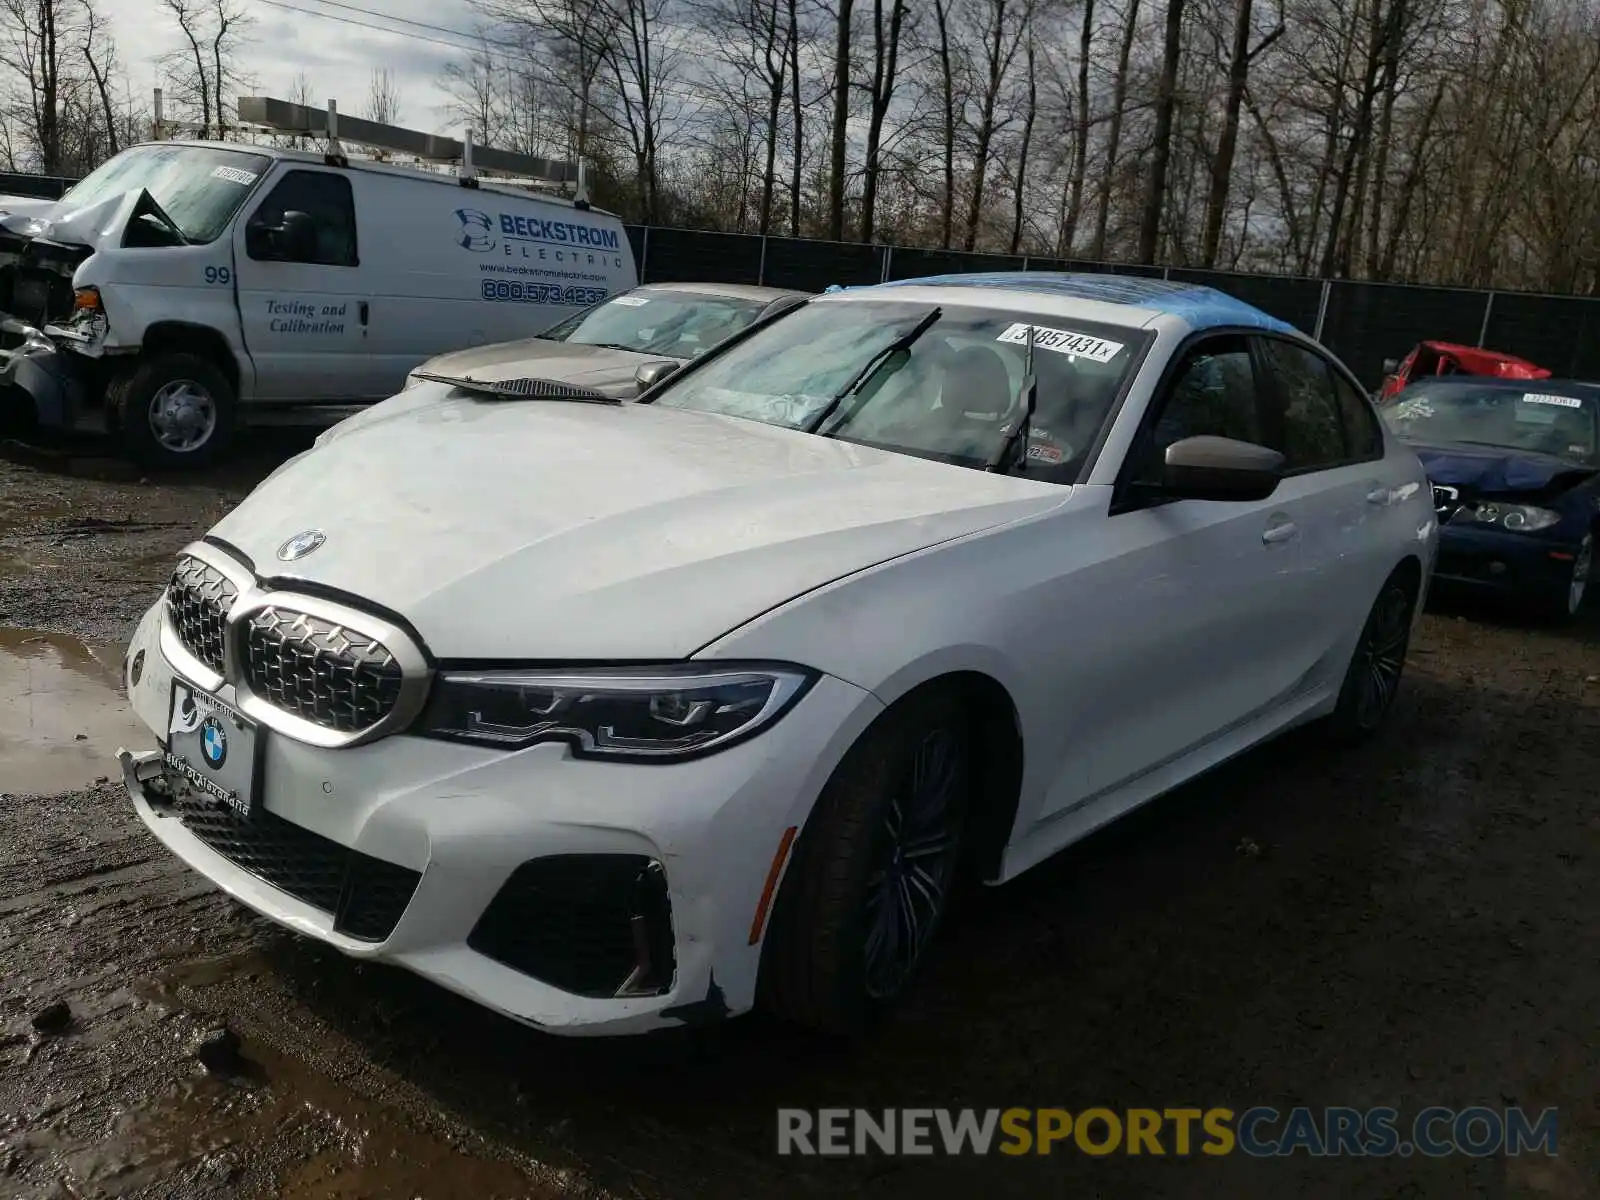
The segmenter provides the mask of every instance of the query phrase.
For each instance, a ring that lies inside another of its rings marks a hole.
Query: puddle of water
[[[60,569],[64,564],[58,558],[42,553],[0,549],[0,577],[18,577],[34,571]]]
[[[0,792],[47,793],[90,785],[98,778],[117,774],[115,755],[120,745],[141,748],[152,743],[151,736],[134,715],[119,687],[120,649],[93,647],[74,637],[0,627]]]
[[[511,1162],[477,1157],[433,1135],[400,1122],[396,1114],[262,1045],[244,1043],[245,1068],[237,1080],[209,1077],[196,1065],[195,1075],[159,1095],[146,1096],[121,1111],[92,1143],[69,1140],[56,1131],[34,1131],[24,1136],[26,1148],[48,1154],[70,1177],[105,1198],[124,1196],[163,1181],[201,1173],[227,1193],[243,1177],[276,1177],[274,1195],[280,1200],[410,1200],[415,1197],[471,1197],[475,1200],[553,1200],[563,1194],[556,1172],[549,1181],[534,1178]]]
[[[387,1106],[364,1097],[309,1066],[267,1046],[247,1039],[241,1049],[244,1067],[236,1081],[208,1076],[196,1065],[192,1077],[119,1113],[108,1132],[91,1144],[71,1142],[54,1133],[27,1135],[30,1147],[47,1152],[96,1195],[115,1197],[191,1173],[197,1165],[225,1188],[243,1175],[273,1174],[276,1200],[412,1200],[416,1197],[471,1197],[475,1200],[552,1200],[570,1191],[568,1174],[538,1165],[529,1172],[509,1161],[474,1157],[470,1151],[412,1125]],[[169,1011],[186,1011],[193,1001],[183,993],[251,979],[271,968],[256,949],[213,956],[186,955],[155,974],[133,981],[132,994]]]

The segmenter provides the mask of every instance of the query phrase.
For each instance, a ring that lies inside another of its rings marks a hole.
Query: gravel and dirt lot
[[[114,691],[122,639],[164,582],[169,559],[306,439],[277,433],[248,458],[198,479],[147,480],[97,461],[0,462],[0,1197],[496,1199],[601,1195],[709,1200],[820,1195],[886,1197],[1584,1197],[1600,1195],[1600,829],[1600,619],[1560,632],[1522,628],[1481,612],[1439,611],[1428,616],[1391,725],[1375,745],[1333,756],[1292,735],[1173,795],[1003,889],[983,892],[952,918],[919,993],[878,1041],[852,1049],[822,1044],[752,1018],[699,1034],[605,1042],[542,1037],[397,971],[357,963],[270,926],[216,893],[145,834],[110,777],[118,742],[144,746]],[[1070,1149],[1028,1158],[779,1159],[774,1152],[777,1106],[1251,1107],[1558,1107],[1557,1158],[1092,1158]]]

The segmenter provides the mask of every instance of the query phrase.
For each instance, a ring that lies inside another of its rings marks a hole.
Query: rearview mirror
[[[1382,364],[1382,371],[1384,375],[1389,376],[1396,374],[1399,368],[1399,360],[1394,358],[1385,358]]]
[[[1181,498],[1223,501],[1248,501],[1265,499],[1273,493],[1281,480],[1285,461],[1283,454],[1264,446],[1216,436],[1197,436],[1178,440],[1165,449],[1163,487],[1168,494]]]
[[[639,367],[636,372],[635,381],[641,393],[670,376],[680,368],[678,363],[664,360],[647,363]]]

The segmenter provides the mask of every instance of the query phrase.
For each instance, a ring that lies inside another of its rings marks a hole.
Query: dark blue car
[[[1600,384],[1565,381],[1445,377],[1418,381],[1379,410],[1392,431],[1418,454],[1430,479],[1441,532],[1435,579],[1442,585],[1466,585],[1499,594],[1553,620],[1567,620],[1581,608],[1590,572],[1595,529],[1600,525]]]

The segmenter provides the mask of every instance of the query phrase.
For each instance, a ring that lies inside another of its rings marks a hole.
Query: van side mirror
[[[1384,358],[1382,365],[1382,371],[1385,376],[1391,376],[1397,373],[1400,363],[1398,359],[1392,358]]]
[[[643,364],[636,370],[635,383],[641,393],[678,371],[679,363],[663,360]]]
[[[1194,436],[1174,442],[1165,450],[1162,487],[1167,494],[1180,498],[1222,501],[1249,501],[1265,499],[1275,491],[1282,478],[1285,459],[1280,452],[1256,444],[1215,436]]]
[[[246,226],[245,236],[247,253],[253,258],[260,260],[276,259],[279,255],[275,236],[277,231],[274,227],[260,223],[252,223]]]
[[[316,260],[318,243],[315,220],[308,214],[301,211],[287,211],[284,216],[277,240],[285,258],[292,262],[308,263]]]
[[[302,263],[314,262],[317,256],[318,242],[315,220],[302,210],[285,212],[280,223],[274,226],[265,222],[251,223],[246,230],[246,248],[251,256],[260,259]]]

